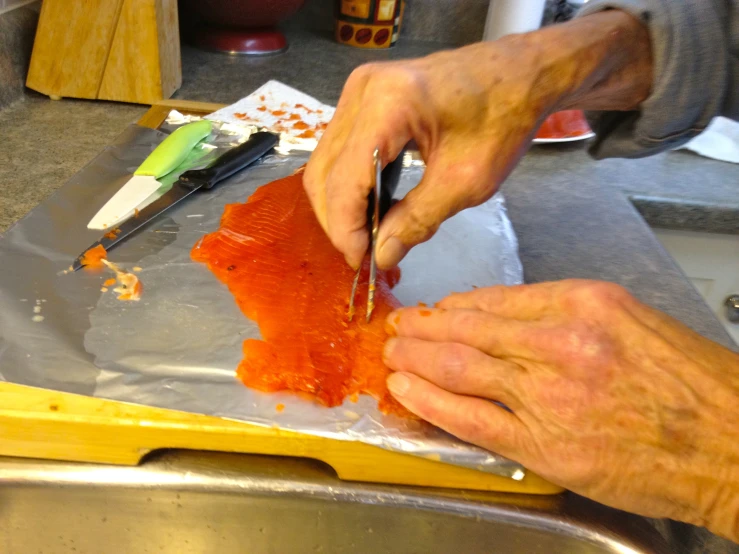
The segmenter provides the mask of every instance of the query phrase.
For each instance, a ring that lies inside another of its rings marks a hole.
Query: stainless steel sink
[[[199,554],[386,553],[543,554],[668,553],[668,548],[645,520],[601,507],[573,495],[543,497],[425,489],[341,482],[322,464],[304,460],[226,454],[172,451],[155,454],[137,468],[0,458],[0,551],[4,554]]]

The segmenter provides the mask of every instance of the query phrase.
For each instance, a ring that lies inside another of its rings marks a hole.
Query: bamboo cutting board
[[[310,458],[320,460],[331,466],[341,479],[409,485],[537,494],[556,494],[563,490],[530,472],[520,481],[441,463],[434,460],[392,452],[361,443],[334,440],[208,416],[129,404],[0,382],[0,455],[130,465],[137,465],[145,455],[155,450],[168,448],[233,452]],[[218,109],[221,105],[182,101],[168,101],[153,106],[138,123],[155,129],[162,123],[171,109],[203,115]]]

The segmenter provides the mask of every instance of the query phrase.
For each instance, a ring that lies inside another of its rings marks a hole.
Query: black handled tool
[[[190,170],[183,173],[168,192],[122,224],[89,247],[85,252],[100,245],[108,251],[118,243],[148,223],[156,217],[193,193],[200,190],[209,190],[219,183],[258,160],[273,148],[279,142],[279,135],[268,132],[258,132],[251,135],[247,141],[227,151],[204,169]],[[73,262],[72,269],[76,271],[83,267],[84,252]]]
[[[376,148],[373,155],[374,167],[374,186],[368,198],[367,221],[370,237],[369,251],[370,255],[370,265],[368,299],[366,317],[366,321],[369,322],[374,308],[374,298],[376,287],[376,246],[380,222],[389,210],[393,203],[393,196],[399,183],[403,161],[403,151],[383,169],[378,148]],[[361,271],[360,265],[353,282],[348,315],[350,321],[354,318],[354,301]]]

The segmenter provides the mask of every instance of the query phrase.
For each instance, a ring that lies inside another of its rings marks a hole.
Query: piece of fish
[[[243,346],[244,357],[237,370],[238,377],[249,387],[268,392],[285,390],[306,393],[328,407],[340,405],[346,397],[362,393],[374,396],[382,412],[409,415],[388,393],[385,380],[390,371],[382,362],[382,350],[386,339],[385,318],[400,304],[390,291],[400,277],[399,270],[378,273],[375,312],[371,322],[356,317],[350,324],[347,317],[348,303],[354,272],[332,245],[317,221],[302,185],[302,173],[261,186],[245,203],[227,205],[219,229],[205,236],[192,250],[192,259],[207,264],[216,277],[227,285],[243,313],[258,324],[264,340],[246,340]],[[366,311],[366,295],[358,295],[356,308],[359,313]],[[366,287],[369,263],[367,259],[361,278]]]

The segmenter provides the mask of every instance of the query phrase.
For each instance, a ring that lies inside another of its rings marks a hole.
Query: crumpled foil
[[[144,294],[139,302],[119,302],[113,293],[101,293],[101,284],[110,275],[85,272],[63,274],[74,258],[100,236],[86,228],[86,222],[125,181],[165,134],[132,125],[117,141],[0,238],[0,380],[114,400],[216,416],[344,440],[360,442],[521,480],[526,471],[514,462],[461,441],[424,422],[411,422],[379,413],[374,399],[364,396],[329,409],[288,393],[265,394],[246,388],[234,377],[244,339],[260,337],[257,326],[241,314],[229,291],[203,265],[190,260],[190,249],[203,235],[217,229],[225,204],[245,201],[258,186],[290,174],[307,161],[308,153],[272,154],[208,192],[194,194],[113,249],[108,258],[128,269],[139,265]],[[464,211],[447,221],[432,240],[415,248],[401,264],[402,280],[393,292],[404,304],[431,303],[452,292],[496,284],[516,284],[523,281],[515,234],[506,215],[504,200],[500,193],[480,207]],[[419,181],[424,168],[417,155],[407,154],[398,194],[402,195]],[[213,153],[245,140],[239,130],[218,128]],[[211,153],[193,162],[198,167],[210,160]]]

